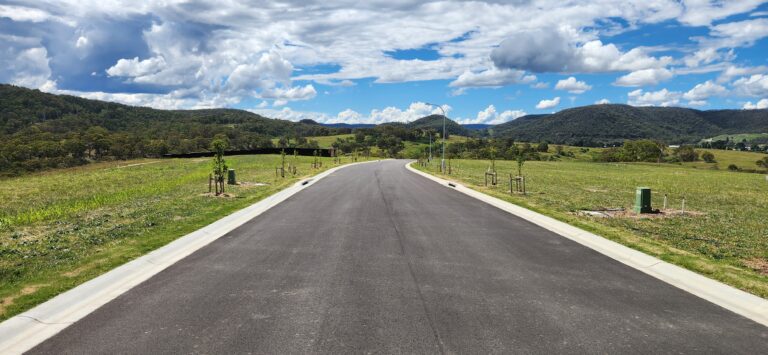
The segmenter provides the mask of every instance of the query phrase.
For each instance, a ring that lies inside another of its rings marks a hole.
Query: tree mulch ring
[[[682,211],[678,209],[654,210],[654,213],[647,213],[639,214],[631,210],[623,208],[598,208],[600,209],[588,210],[581,210],[576,212],[576,215],[600,218],[619,218],[642,219],[670,218],[677,217],[697,217],[705,215],[704,212],[689,210]]]

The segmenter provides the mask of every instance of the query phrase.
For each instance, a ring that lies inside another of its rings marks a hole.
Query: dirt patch
[[[219,195],[215,195],[215,193],[204,193],[199,195],[202,196],[216,198],[233,198],[237,197],[236,195],[228,193],[224,193]]]
[[[12,305],[17,298],[37,292],[38,289],[47,285],[43,284],[41,285],[31,285],[23,288],[20,292],[15,295],[6,297],[0,300],[0,314],[4,314],[6,309]]]
[[[760,258],[754,258],[743,261],[745,262],[743,263],[748,267],[763,275],[768,275],[768,260],[767,260]]]
[[[594,187],[588,187],[584,189],[587,190],[585,191],[596,193],[606,193],[609,191],[605,189],[602,189]]]
[[[698,211],[688,211],[690,210],[682,211],[673,209],[659,210],[655,213],[640,214],[636,213],[632,210],[628,210],[624,208],[609,208],[605,209],[585,210],[577,211],[575,215],[603,218],[619,218],[642,219],[672,218],[677,217],[697,217],[705,215],[705,213]]]
[[[84,271],[85,271],[90,268],[86,266],[83,266],[67,272],[62,273],[63,276],[68,277],[75,277],[79,275]]]
[[[120,166],[119,164],[116,168],[118,169],[132,167],[145,165],[158,163],[162,161],[157,160],[159,161],[155,161],[140,163],[131,164]]]

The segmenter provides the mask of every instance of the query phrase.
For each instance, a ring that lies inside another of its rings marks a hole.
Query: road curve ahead
[[[241,353],[283,354],[292,353],[527,353],[768,353],[768,328],[687,293],[514,216],[405,170],[404,161],[384,161],[343,168],[138,286],[33,349],[30,353],[111,354],[207,353],[216,354]]]

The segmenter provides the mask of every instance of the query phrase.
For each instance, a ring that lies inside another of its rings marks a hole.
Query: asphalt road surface
[[[514,216],[405,170],[404,161],[382,161],[341,169],[138,286],[33,349],[31,353],[112,354],[208,353],[213,354],[248,353],[277,354],[300,353],[687,353],[768,353],[768,328],[687,293]]]

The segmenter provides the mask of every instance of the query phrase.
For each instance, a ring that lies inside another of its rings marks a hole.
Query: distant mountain
[[[407,128],[414,129],[433,129],[441,133],[443,129],[443,115],[429,115],[408,123],[406,125]],[[448,118],[445,121],[446,130],[449,134],[466,136],[471,134],[471,131],[454,121]]]
[[[671,143],[696,143],[703,138],[723,134],[753,132],[768,132],[768,110],[720,110],[702,111],[693,109],[672,107],[636,107],[627,105],[608,104],[578,107],[564,110],[554,114],[540,115],[528,115],[492,128],[496,137],[511,137],[517,140],[534,142],[547,141],[551,143],[581,145],[594,145],[619,142],[629,139],[656,139]]]

